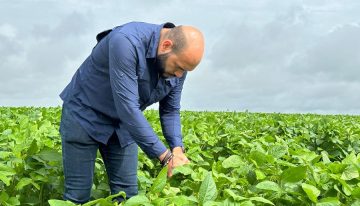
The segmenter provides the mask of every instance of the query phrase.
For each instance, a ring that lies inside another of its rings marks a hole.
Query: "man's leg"
[[[104,162],[108,176],[111,192],[111,194],[116,194],[121,191],[125,191],[127,199],[133,196],[137,195],[138,191],[137,179],[138,147],[136,143],[133,143],[122,148],[121,147],[117,136],[115,132],[114,133],[106,145],[100,145],[100,152],[104,161]],[[120,197],[116,200],[121,201],[124,199]]]
[[[94,166],[98,147],[98,143],[91,138],[83,129],[78,122],[74,119],[72,115],[65,105],[63,107],[60,127],[60,131],[62,139],[62,147],[63,163],[65,179],[65,187],[63,199],[69,200],[75,203],[80,204],[89,201],[93,182]]]

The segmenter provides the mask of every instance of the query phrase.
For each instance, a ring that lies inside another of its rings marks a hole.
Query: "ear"
[[[171,40],[167,39],[165,40],[161,43],[161,44],[160,48],[162,52],[168,52],[170,49],[170,51],[172,50],[173,42]]]

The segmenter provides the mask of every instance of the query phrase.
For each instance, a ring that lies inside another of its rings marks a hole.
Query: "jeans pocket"
[[[93,141],[92,140],[87,133],[82,127],[78,121],[74,117],[67,105],[64,104],[62,109],[62,113],[60,125],[60,133],[63,141],[72,142],[85,143],[89,143],[89,141]]]

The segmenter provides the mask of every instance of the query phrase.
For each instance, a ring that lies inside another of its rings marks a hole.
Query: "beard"
[[[159,75],[160,73],[163,77],[165,73],[166,75],[166,62],[168,58],[171,54],[171,52],[167,52],[169,53],[161,54],[157,55],[156,61],[155,64],[156,62],[156,67],[159,73]]]

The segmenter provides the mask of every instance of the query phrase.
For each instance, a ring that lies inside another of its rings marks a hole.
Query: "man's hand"
[[[190,163],[189,159],[185,156],[181,147],[176,147],[174,148],[173,148],[172,152],[174,156],[170,161],[168,165],[168,177],[171,177],[172,175],[172,171],[175,167]]]

